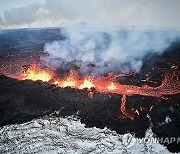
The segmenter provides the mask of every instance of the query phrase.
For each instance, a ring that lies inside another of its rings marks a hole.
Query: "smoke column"
[[[90,26],[85,23],[81,23],[77,24],[71,24],[65,25],[61,27],[61,33],[63,39],[51,42],[45,44],[44,48],[44,52],[48,55],[42,58],[43,63],[52,69],[62,68],[65,69],[70,69],[75,66],[83,74],[89,74],[98,75],[110,72],[121,73],[132,71],[138,72],[141,68],[143,63],[143,58],[147,55],[152,53],[157,54],[161,54],[170,46],[172,42],[177,40],[180,37],[179,32],[170,30],[163,30],[143,28],[138,28],[134,27],[124,28],[113,27],[109,28],[102,28]]]

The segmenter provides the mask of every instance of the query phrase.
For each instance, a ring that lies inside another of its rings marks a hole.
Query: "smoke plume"
[[[82,74],[93,74],[97,75],[107,73],[112,71],[118,73],[132,71],[138,72],[140,70],[143,63],[143,59],[147,54],[152,53],[159,54],[163,53],[166,48],[170,46],[172,42],[176,40],[180,36],[176,31],[139,28],[132,27],[130,28],[105,28],[91,27],[84,23],[79,24],[74,24],[63,26],[61,28],[61,33],[63,39],[51,42],[45,44],[44,48],[44,52],[47,53],[47,56],[42,58],[43,62],[49,67],[56,69],[60,67],[65,69],[69,69],[75,67],[79,69]]]

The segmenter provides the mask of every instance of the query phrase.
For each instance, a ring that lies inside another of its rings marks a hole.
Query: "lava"
[[[35,81],[40,80],[46,82],[51,80],[53,76],[54,73],[53,72],[46,69],[41,69],[36,67],[36,66],[33,65],[29,68],[25,68],[28,70],[24,70],[22,74],[20,75],[20,79],[25,80],[29,80],[27,79]]]
[[[51,79],[51,75],[47,72],[43,70],[44,71],[38,71],[37,73],[37,70],[28,70],[23,76],[23,80],[28,79],[35,81],[38,80],[45,81],[49,81]]]
[[[115,90],[116,89],[116,85],[112,82],[109,86],[106,87],[110,90]]]
[[[135,118],[127,112],[126,111],[126,106],[125,108],[126,100],[126,95],[123,95],[121,99],[121,103],[120,108],[121,112],[127,117],[132,120]]]
[[[132,120],[134,119],[133,116],[128,113],[125,106],[126,104],[126,97],[129,96],[137,94],[139,95],[146,96],[150,96],[159,98],[163,98],[163,96],[171,95],[180,93],[180,87],[179,72],[175,71],[172,74],[168,73],[165,75],[161,85],[157,87],[151,87],[147,85],[144,85],[140,87],[132,85],[123,85],[116,81],[116,78],[120,76],[124,76],[122,74],[118,75],[113,75],[112,73],[105,77],[104,76],[95,78],[96,77],[90,76],[86,76],[82,78],[81,78],[77,76],[75,71],[71,70],[67,76],[63,78],[57,77],[53,71],[46,69],[41,69],[35,66],[32,66],[23,71],[23,73],[15,77],[21,80],[27,80],[25,79],[34,80],[32,81],[40,80],[51,83],[59,87],[65,88],[66,87],[81,89],[87,88],[89,92],[89,96],[93,98],[93,93],[90,88],[95,88],[96,91],[103,93],[111,93],[118,94],[122,95],[120,109],[123,114],[127,117]],[[139,115],[138,111],[135,112]]]
[[[91,79],[90,78],[88,79],[84,79],[83,83],[79,86],[79,89],[83,89],[86,88],[90,89],[90,88],[94,87],[94,85]]]

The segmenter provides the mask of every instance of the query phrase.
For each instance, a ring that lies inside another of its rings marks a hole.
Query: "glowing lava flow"
[[[76,76],[74,71],[70,71],[69,75],[67,77],[63,78],[57,78],[52,71],[46,70],[42,70],[38,68],[33,67],[29,67],[18,79],[26,80],[25,79],[48,81],[54,81],[50,83],[52,83],[62,88],[69,87],[81,89],[88,88],[90,93],[91,98],[93,96],[92,91],[89,89],[93,87],[97,91],[105,93],[113,93],[123,95],[121,99],[122,103],[120,108],[122,113],[127,117],[133,120],[133,116],[132,116],[126,112],[126,106],[125,108],[126,100],[126,96],[130,96],[136,94],[138,94],[144,96],[149,96],[161,98],[164,96],[168,95],[179,94],[180,92],[180,88],[179,71],[178,74],[172,73],[174,74],[166,74],[162,83],[159,87],[152,87],[145,85],[141,87],[136,86],[132,85],[123,85],[118,82],[114,81],[116,80],[114,79],[120,75],[114,76],[111,74],[107,77],[102,77],[96,78],[88,76],[87,76],[83,78],[79,78]]]
[[[120,108],[122,113],[127,117],[132,120],[135,118],[131,115],[127,113],[129,112],[126,112],[126,106],[125,108],[126,99],[126,95],[123,95],[121,99],[121,104]]]
[[[84,79],[83,83],[79,86],[79,89],[89,88],[89,89],[93,87],[94,87],[94,85],[91,79],[89,77],[88,79]]]
[[[116,85],[112,82],[112,84],[111,82],[109,86],[106,87],[110,90],[115,90],[116,89]]]

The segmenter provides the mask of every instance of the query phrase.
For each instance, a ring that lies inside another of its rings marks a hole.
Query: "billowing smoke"
[[[47,56],[42,58],[43,62],[49,67],[53,69],[61,68],[66,69],[70,69],[74,67],[78,69],[82,74],[93,74],[97,75],[106,73],[111,72],[116,72],[116,73],[132,71],[138,72],[140,70],[143,63],[143,59],[147,54],[152,53],[159,54],[163,53],[166,48],[170,46],[172,42],[176,40],[180,35],[176,31],[139,28],[105,28],[91,27],[84,23],[81,24],[61,26],[61,33],[63,39],[51,42],[45,44],[44,48],[44,52],[47,53]]]

